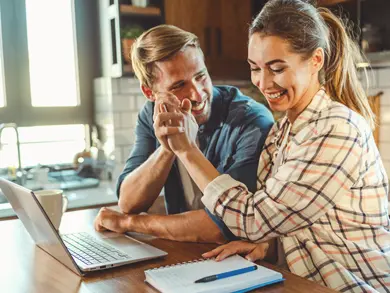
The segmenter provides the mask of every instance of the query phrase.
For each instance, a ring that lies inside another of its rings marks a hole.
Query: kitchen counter
[[[68,210],[78,210],[76,209],[112,205],[116,205],[118,200],[116,195],[115,188],[116,181],[101,181],[98,187],[93,188],[89,188],[74,190],[65,191],[64,193],[68,199]],[[0,220],[11,218],[16,216],[14,212],[9,203],[2,203],[0,206]]]

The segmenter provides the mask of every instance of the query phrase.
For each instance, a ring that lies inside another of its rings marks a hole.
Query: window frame
[[[89,4],[83,4],[82,1],[72,0],[73,12],[72,18],[74,23],[73,27],[75,44],[75,61],[77,81],[77,88],[79,105],[74,107],[32,107],[31,102],[30,81],[29,72],[26,9],[25,0],[0,0],[0,14],[2,42],[3,44],[4,89],[6,102],[4,107],[0,109],[0,123],[7,123],[12,122],[20,126],[60,125],[69,124],[87,124],[91,125],[93,122],[93,92],[91,88],[86,88],[89,80],[80,78],[86,70],[84,67],[89,65],[91,61],[80,63],[80,55],[86,48],[85,42],[80,46],[80,40],[86,33],[82,17],[84,17]],[[75,7],[80,8],[81,12],[76,11]],[[55,41],[55,35],[52,39]],[[79,21],[81,25],[78,27]]]

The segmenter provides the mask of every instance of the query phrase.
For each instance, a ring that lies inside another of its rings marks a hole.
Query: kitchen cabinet
[[[320,6],[330,6],[338,4],[346,3],[347,2],[351,2],[351,0],[318,0],[317,5]]]
[[[123,50],[121,39],[121,29],[129,25],[138,25],[146,30],[154,26],[164,23],[162,8],[162,0],[150,1],[151,6],[147,7],[142,7],[130,5],[131,1],[129,0],[99,0],[99,20],[100,28],[102,75],[111,77],[132,76],[134,75],[130,64],[126,64],[122,54]]]
[[[210,73],[213,78],[224,79],[249,79],[250,73],[247,61],[248,26],[252,17],[252,0],[164,0],[165,18],[165,23],[174,25],[191,32],[198,36],[200,44],[205,56],[206,64]]]

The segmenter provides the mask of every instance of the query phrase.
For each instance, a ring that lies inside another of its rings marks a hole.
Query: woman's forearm
[[[221,174],[216,169],[207,159],[199,149],[195,146],[181,153],[176,154],[179,159],[183,163],[191,177],[198,186],[201,191],[203,192],[207,185],[217,177]]]

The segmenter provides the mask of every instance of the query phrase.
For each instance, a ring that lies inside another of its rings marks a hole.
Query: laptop
[[[60,235],[58,231],[55,229],[41,205],[32,191],[5,179],[0,178],[0,188],[37,246],[39,247],[75,273],[82,276],[91,271],[101,270],[150,259],[166,256],[168,254],[161,250],[123,234],[119,234],[111,232],[107,233],[80,232]]]

